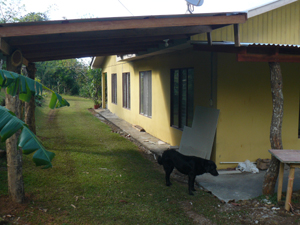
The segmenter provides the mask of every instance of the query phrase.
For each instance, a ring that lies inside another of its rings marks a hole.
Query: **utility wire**
[[[133,16],[134,16],[125,6],[120,0],[118,0],[121,5]]]

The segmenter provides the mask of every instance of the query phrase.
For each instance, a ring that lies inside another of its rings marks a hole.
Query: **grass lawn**
[[[205,192],[198,190],[194,196],[188,196],[187,191],[187,185],[173,181],[172,187],[165,187],[164,174],[157,170],[152,162],[145,158],[134,144],[118,134],[112,132],[109,127],[91,114],[87,109],[93,105],[91,100],[75,97],[65,96],[72,106],[50,111],[47,107],[37,108],[37,133],[47,150],[54,152],[56,155],[53,161],[53,168],[44,170],[36,167],[32,161],[32,155],[23,155],[24,162],[23,173],[26,193],[29,199],[22,209],[11,213],[20,224],[151,224],[193,224],[193,220],[186,214],[186,209],[191,207],[206,217],[214,220],[215,209],[219,203],[217,199]],[[7,195],[7,172],[0,169],[0,200]]]

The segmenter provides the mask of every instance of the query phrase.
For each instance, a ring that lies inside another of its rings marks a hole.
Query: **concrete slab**
[[[209,174],[205,174],[197,177],[196,182],[205,189],[209,191],[214,195],[225,202],[228,202],[233,200],[237,201],[251,199],[262,195],[262,187],[264,178],[266,171],[261,171],[255,174],[246,172],[242,173],[234,174],[222,174],[216,177]],[[293,190],[300,190],[300,169],[295,169],[295,177],[294,181]],[[289,171],[288,169],[284,171],[283,190],[285,193],[287,188],[288,175]],[[276,192],[277,190],[277,183],[276,185]]]
[[[196,182],[205,189],[209,191],[214,195],[220,199],[226,202],[233,200],[237,201],[240,200],[245,200],[257,197],[262,195],[262,187],[264,176],[267,171],[261,171],[257,174],[248,173],[230,174],[222,174],[216,177],[209,174],[205,174],[197,177]],[[121,119],[106,109],[98,109],[94,111],[98,113],[97,117],[101,120],[107,120],[128,134],[130,134],[133,139],[142,145],[151,152],[156,154],[160,154],[172,146],[165,144],[157,144],[160,140],[145,132],[140,132],[134,128],[127,122]],[[300,169],[295,169],[295,177],[294,181],[293,190],[300,190]],[[289,170],[287,169],[284,173],[283,191],[286,191],[287,186],[288,174]]]
[[[100,115],[96,116],[100,119],[102,119],[100,117],[104,118],[131,136],[135,141],[139,143],[143,146],[149,151],[159,155],[170,147],[171,146],[165,143],[164,143],[159,139],[155,137],[154,137],[146,132],[141,132],[131,126],[133,125],[121,119],[116,115],[111,112],[107,109],[96,109],[95,111]]]

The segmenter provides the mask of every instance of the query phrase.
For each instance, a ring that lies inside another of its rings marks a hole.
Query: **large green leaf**
[[[69,106],[69,103],[57,93],[50,89],[44,86],[38,82],[31,79],[22,75],[12,72],[4,70],[0,70],[0,87],[3,88],[7,88],[7,93],[13,96],[15,96],[18,92],[19,94],[19,98],[23,101],[29,102],[31,98],[32,95],[40,95],[42,94],[42,90],[43,88],[53,93],[52,96],[50,103],[50,108],[57,108],[65,106]]]
[[[4,107],[0,106],[0,137],[2,142],[13,135],[16,132],[21,129],[22,131],[20,137],[18,146],[22,148],[24,154],[29,154],[35,152],[33,156],[33,160],[37,166],[45,166],[42,168],[47,168],[52,167],[51,162],[55,155],[54,153],[47,151],[39,141],[33,132],[31,132],[27,125],[23,121],[19,119],[10,111]]]
[[[52,166],[51,162],[55,155],[55,154],[46,150],[39,141],[32,131],[25,125],[20,136],[19,144],[18,146],[22,148],[24,154],[29,154],[33,152],[36,152],[33,156],[33,161],[35,162],[36,166],[46,166],[43,168],[47,168],[52,167]]]

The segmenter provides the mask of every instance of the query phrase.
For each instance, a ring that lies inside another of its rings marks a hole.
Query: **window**
[[[152,80],[151,71],[143,71],[145,72],[140,72],[139,76],[140,80],[140,114],[145,115],[143,116],[151,117],[152,115]]]
[[[184,69],[172,69],[171,72],[171,126],[182,130],[184,126],[192,126],[193,117],[194,103],[193,105],[194,99],[194,68],[186,68]]]
[[[130,109],[130,73],[123,73],[123,107],[129,109]]]
[[[117,104],[117,74],[112,74],[111,77],[111,88],[112,92],[111,97],[112,95],[112,103]]]

